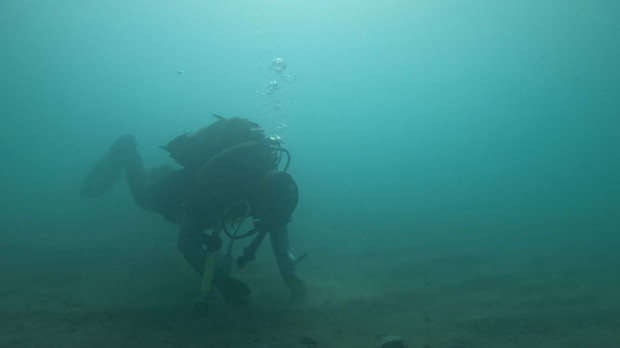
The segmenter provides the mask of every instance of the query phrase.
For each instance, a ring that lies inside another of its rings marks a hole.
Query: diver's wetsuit
[[[181,225],[177,245],[187,261],[199,274],[203,273],[206,261],[207,253],[203,246],[205,238],[204,230],[214,230],[217,226],[217,219],[222,218],[213,213],[214,209],[203,209],[213,202],[205,202],[203,193],[197,194],[195,179],[196,173],[187,169],[173,169],[169,167],[160,167],[146,172],[141,158],[136,149],[136,144],[133,136],[122,136],[108,151],[104,157],[89,174],[82,187],[82,195],[93,197],[101,195],[105,188],[94,185],[97,180],[96,173],[106,166],[116,166],[125,170],[131,192],[137,204],[142,208],[159,214],[169,221]],[[271,244],[282,278],[292,294],[293,300],[298,302],[304,299],[306,291],[304,282],[295,275],[295,262],[290,255],[287,224],[297,202],[297,188],[291,176],[281,171],[265,177],[271,178],[271,182],[263,186],[263,194],[257,197],[242,197],[249,200],[251,215],[260,221],[259,226],[270,235]],[[218,270],[213,281],[227,299],[234,303],[242,301],[239,297],[246,296],[249,291],[246,285],[230,277],[225,270]]]

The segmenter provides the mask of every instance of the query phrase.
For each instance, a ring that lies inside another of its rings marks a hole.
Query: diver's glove
[[[291,297],[292,303],[300,303],[304,302],[306,298],[307,292],[306,286],[303,280],[302,280],[297,276],[293,273],[286,272],[281,274],[284,281],[286,285],[290,291],[292,296]]]

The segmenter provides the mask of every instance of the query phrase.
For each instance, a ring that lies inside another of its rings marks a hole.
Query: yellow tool
[[[215,268],[216,262],[216,255],[212,252],[208,252],[202,277],[200,288],[200,295],[194,302],[194,306],[193,311],[195,315],[201,316],[205,316],[209,314],[211,306],[212,299],[210,293],[212,288]]]
[[[213,279],[215,269],[216,261],[216,257],[215,253],[207,253],[207,255],[200,288],[202,296],[206,298],[212,289]]]

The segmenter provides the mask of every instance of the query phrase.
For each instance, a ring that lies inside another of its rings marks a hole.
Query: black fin
[[[119,178],[124,170],[129,157],[135,152],[136,144],[135,138],[129,134],[118,138],[117,140],[95,164],[89,171],[81,185],[80,190],[81,195],[88,198],[98,198],[111,189]]]

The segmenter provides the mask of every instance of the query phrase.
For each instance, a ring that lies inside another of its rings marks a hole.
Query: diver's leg
[[[185,214],[181,222],[181,228],[179,234],[177,246],[186,260],[196,272],[202,275],[206,261],[206,251],[203,247],[204,237],[203,230],[199,220],[192,216]]]
[[[302,302],[306,296],[306,287],[304,282],[295,274],[296,262],[289,250],[289,243],[288,232],[286,224],[281,224],[279,228],[270,229],[270,239],[273,251],[282,277],[286,285],[291,292],[293,301],[296,302]]]
[[[196,272],[202,276],[204,271],[207,258],[207,251],[203,246],[207,240],[200,222],[197,218],[187,214],[182,219],[178,242],[178,246],[185,259]],[[246,284],[239,280],[230,276],[225,268],[221,269],[222,259],[221,250],[215,251],[218,264],[213,279],[214,286],[218,288],[225,301],[231,304],[242,306],[247,305],[250,297],[250,289]]]
[[[119,163],[125,171],[131,193],[135,201],[141,208],[149,210],[149,204],[145,200],[145,191],[147,184],[147,175],[142,158],[137,151],[137,143],[135,139],[132,135],[125,135],[120,137],[112,147],[107,155],[112,155],[117,164]]]
[[[80,189],[82,195],[89,198],[95,198],[99,197],[111,188],[123,172],[125,171],[133,198],[140,207],[150,210],[148,202],[146,202],[144,193],[147,185],[147,177],[143,162],[137,151],[137,144],[135,138],[131,135],[123,135],[117,139],[115,143],[108,149],[104,155],[93,167],[87,175]]]
[[[142,161],[136,149],[137,144],[134,137],[130,135],[123,135],[117,139],[89,171],[80,189],[80,193],[84,196],[90,198],[96,198],[102,195],[111,188],[118,179],[123,171],[126,170],[131,185],[132,193],[141,193],[145,185],[146,177]]]
[[[80,193],[87,198],[98,198],[110,189],[118,179],[125,168],[125,163],[128,156],[126,155],[132,151],[135,152],[136,144],[135,139],[131,135],[126,135],[118,138],[88,172],[80,188]]]
[[[146,210],[154,210],[150,208],[151,204],[149,204],[147,197],[145,193],[147,185],[147,174],[141,157],[135,148],[128,152],[125,164],[125,169],[129,187],[133,197],[137,205]]]

